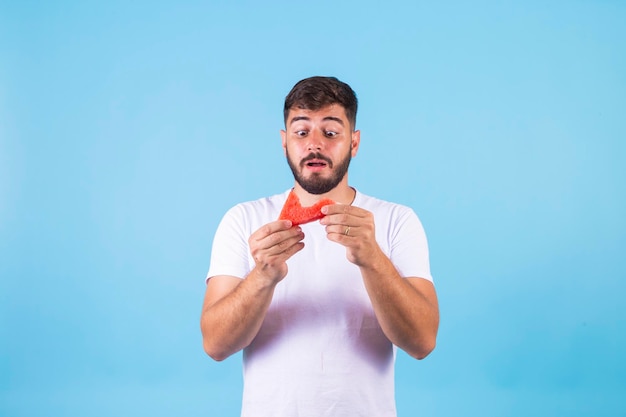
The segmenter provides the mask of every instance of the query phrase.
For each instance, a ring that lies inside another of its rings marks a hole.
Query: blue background
[[[626,416],[626,284],[626,3],[619,1],[549,1],[391,2],[157,2],[0,1],[0,416],[237,416],[241,393],[241,354],[217,364],[202,353],[199,318],[213,233],[223,213],[236,203],[284,191],[293,183],[280,146],[283,98],[295,82],[310,75],[334,75],[351,84],[360,98],[361,148],[351,167],[350,180],[361,192],[412,206],[425,225],[442,312],[438,348],[423,362],[399,353],[397,364],[397,401],[400,416]]]

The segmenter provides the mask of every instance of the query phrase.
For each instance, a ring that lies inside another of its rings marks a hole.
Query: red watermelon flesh
[[[325,216],[321,213],[321,208],[326,205],[334,204],[334,201],[327,199],[322,199],[312,206],[304,207],[303,208],[298,197],[293,190],[291,190],[283,207],[278,220],[290,220],[294,226],[314,221],[320,219]]]

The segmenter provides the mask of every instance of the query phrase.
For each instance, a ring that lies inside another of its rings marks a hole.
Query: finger
[[[300,240],[290,241],[284,241],[279,244],[267,249],[260,251],[254,258],[257,263],[262,263],[272,264],[284,262],[304,247],[304,243]]]
[[[345,214],[353,216],[362,217],[366,217],[369,212],[359,207],[349,205],[341,204],[333,204],[325,206],[321,209],[322,213],[328,216],[328,215]]]
[[[269,254],[274,254],[282,252],[286,247],[290,246],[304,238],[304,234],[300,227],[293,227],[286,230],[281,230],[273,233],[261,239],[251,241],[251,247],[255,252],[262,251]]]
[[[304,233],[300,233],[293,236],[290,236],[285,239],[278,241],[273,245],[266,248],[266,252],[271,255],[279,254],[284,252],[288,252],[293,246],[297,245],[301,242],[304,237]]]
[[[303,242],[299,241],[287,248],[283,253],[284,256],[286,261],[288,259],[296,253],[303,249],[305,245]]]
[[[334,224],[326,226],[326,230],[327,234],[332,234],[347,237],[354,237],[358,235],[359,231],[359,226],[350,226],[343,224]]]
[[[329,232],[331,233],[327,233],[327,239],[331,241],[335,242],[347,247],[353,246],[359,240],[355,237],[353,236],[345,235],[343,232],[339,233],[335,232]]]
[[[334,206],[328,206],[327,214],[319,221],[323,225],[337,224],[342,225],[357,225],[368,221],[371,213],[361,208],[344,205],[332,205]]]
[[[290,229],[292,226],[292,222],[289,220],[278,220],[266,224],[252,234],[251,237],[255,240],[261,240],[277,232],[278,232]]]

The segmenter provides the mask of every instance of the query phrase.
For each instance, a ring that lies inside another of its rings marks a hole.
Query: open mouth
[[[326,167],[328,164],[326,162],[322,161],[310,161],[306,163],[306,166],[311,167]]]
[[[332,162],[327,158],[319,154],[311,154],[301,162],[301,166],[305,166],[309,168],[316,169],[320,169],[328,167],[332,168]]]

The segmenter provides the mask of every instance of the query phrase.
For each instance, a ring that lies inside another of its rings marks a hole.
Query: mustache
[[[320,153],[310,153],[310,154],[301,160],[300,166],[302,167],[309,161],[314,159],[321,160],[325,161],[329,166],[330,168],[334,167],[332,162],[329,158],[325,156]]]

